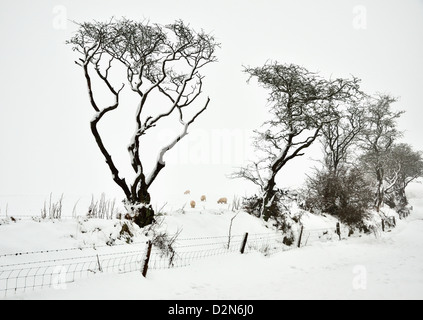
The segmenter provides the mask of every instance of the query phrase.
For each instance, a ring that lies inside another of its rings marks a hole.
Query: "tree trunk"
[[[400,218],[404,218],[409,212],[409,208],[407,208],[408,202],[408,200],[405,192],[405,188],[401,187],[395,192],[395,196],[397,199],[398,204],[397,204],[396,208],[395,208],[400,217]]]
[[[260,216],[266,221],[268,221],[268,220],[272,214],[271,209],[271,208],[276,192],[274,189],[276,184],[273,176],[268,182],[263,195],[263,200],[262,205],[261,212]]]
[[[146,185],[144,183],[135,194],[133,192],[130,197],[130,198],[125,201],[125,206],[129,215],[130,219],[141,228],[142,228],[154,222],[154,211],[151,205],[151,198]]]
[[[379,168],[378,168],[376,173],[377,177],[378,184],[376,194],[375,208],[378,213],[380,212],[380,207],[382,206],[384,199],[384,183],[383,178],[384,180],[383,174],[383,170]]]

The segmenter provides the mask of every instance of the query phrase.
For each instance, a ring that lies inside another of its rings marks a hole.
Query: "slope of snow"
[[[297,250],[279,253],[269,257],[256,253],[245,255],[236,254],[199,261],[189,267],[176,269],[150,271],[146,279],[138,272],[121,275],[102,275],[70,284],[63,290],[50,289],[13,297],[20,299],[204,299],[423,299],[423,215],[420,211],[410,220],[380,238],[370,237],[355,238],[348,240],[319,243]]]
[[[74,247],[99,246],[106,245],[109,240],[118,238],[118,234],[124,221],[119,220],[89,219],[78,218],[80,219],[49,220],[31,219],[3,222],[0,226],[0,255],[7,253],[23,252]],[[238,213],[223,208],[219,209],[190,209],[184,209],[184,213],[177,211],[158,217],[159,230],[165,231],[171,235],[181,230],[180,237],[185,238],[223,236],[228,236],[230,225],[232,235],[241,235],[246,232],[253,233],[275,233],[268,224],[242,211]],[[131,230],[134,234],[134,242],[146,241],[145,233],[135,225],[131,225]],[[126,242],[123,240],[116,240],[117,245]]]
[[[415,186],[409,198],[415,209],[407,219],[398,221],[397,227],[385,233],[378,233],[339,240],[335,237],[325,242],[314,241],[305,247],[268,256],[255,252],[242,255],[238,253],[229,254],[196,260],[188,267],[160,270],[150,269],[145,279],[139,271],[125,274],[100,274],[61,286],[57,289],[47,289],[7,296],[6,299],[423,299],[423,213],[422,188]],[[0,264],[32,258],[36,260],[42,258],[43,254],[15,257],[1,255],[10,252],[72,247],[87,245],[103,246],[111,236],[116,237],[121,221],[117,220],[68,220],[52,222],[20,221],[7,223],[0,226]],[[231,235],[239,235],[245,233],[275,233],[271,225],[242,212],[236,213],[230,210],[230,206],[203,203],[199,203],[195,209],[183,207],[164,215],[160,228],[170,234],[181,230],[180,238],[227,236],[232,220]],[[301,222],[309,229],[332,229],[338,220],[332,217],[301,212]],[[136,241],[144,244],[147,238],[144,231],[133,227]],[[122,250],[119,246],[95,249],[96,253],[106,250]],[[123,240],[116,240],[118,244],[132,248],[137,245],[126,245]],[[93,254],[93,249],[84,249],[80,253]],[[72,253],[58,252],[55,257],[61,257]]]

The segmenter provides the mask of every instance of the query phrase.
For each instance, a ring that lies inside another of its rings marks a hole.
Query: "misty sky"
[[[155,182],[152,192],[157,201],[181,195],[187,188],[199,193],[226,196],[254,191],[254,187],[247,182],[228,180],[226,176],[236,167],[245,163],[252,151],[248,140],[252,130],[259,126],[265,115],[266,92],[253,84],[246,84],[247,77],[242,71],[242,65],[261,66],[268,60],[298,64],[329,77],[348,77],[352,75],[362,79],[362,89],[368,93],[389,93],[400,98],[393,108],[407,111],[399,122],[399,129],[406,131],[403,140],[413,145],[415,149],[423,150],[422,132],[423,34],[423,0],[389,1],[315,1],[311,0],[289,1],[274,0],[254,1],[143,1],[16,1],[0,2],[0,27],[1,41],[0,64],[0,210],[8,203],[13,209],[39,212],[43,200],[51,192],[75,199],[105,192],[112,197],[123,198],[121,191],[114,183],[90,132],[89,122],[93,114],[88,98],[82,70],[73,63],[78,57],[65,43],[77,28],[71,21],[107,20],[114,16],[167,24],[181,18],[195,28],[211,32],[223,46],[217,53],[219,61],[204,68],[205,81],[202,102],[209,96],[211,100],[208,110],[197,120],[178,148],[168,153],[166,167]],[[111,116],[100,128],[122,174],[131,177],[126,147],[133,132],[135,105],[122,105],[114,120]],[[319,154],[317,146],[299,160],[292,163],[280,173],[280,184],[287,187],[299,185]],[[148,142],[144,152],[153,160],[157,157],[157,147],[176,132],[172,127],[158,129]]]

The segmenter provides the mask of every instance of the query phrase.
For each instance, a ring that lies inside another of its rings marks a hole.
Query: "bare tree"
[[[403,190],[412,182],[419,178],[423,177],[423,155],[422,151],[414,151],[410,144],[402,143],[394,145],[392,152],[393,157],[398,164],[401,168],[397,181],[399,185]]]
[[[358,139],[364,128],[365,122],[365,109],[359,105],[350,105],[343,110],[338,107],[336,119],[329,123],[322,128],[322,132],[321,141],[323,146],[324,158],[324,164],[327,170],[335,175],[336,175],[340,166],[349,162],[350,151],[358,141]]]
[[[365,152],[361,159],[363,166],[373,177],[376,184],[375,189],[375,197],[374,206],[377,212],[379,212],[384,200],[386,191],[393,187],[396,182],[400,168],[393,168],[388,165],[391,150],[394,143],[402,134],[397,128],[396,121],[405,111],[393,111],[390,105],[398,100],[388,95],[380,95],[369,100],[365,119],[366,123],[361,140],[361,145]],[[388,175],[386,170],[396,170]]]
[[[406,188],[411,182],[423,177],[423,159],[421,151],[414,151],[410,145],[405,143],[393,144],[385,165],[385,178],[387,186],[385,190],[385,200],[389,205],[400,213],[407,209],[408,201],[406,194]]]
[[[266,220],[270,217],[272,205],[275,199],[276,191],[276,176],[287,163],[297,157],[304,155],[304,151],[321,135],[322,129],[336,118],[334,111],[337,103],[350,101],[354,100],[358,92],[358,79],[341,79],[327,80],[297,65],[291,64],[286,65],[275,62],[270,62],[261,67],[254,68],[246,67],[244,71],[252,78],[256,78],[259,84],[269,91],[268,106],[271,119],[264,123],[261,130],[256,130],[254,145],[259,160],[253,162],[232,175],[235,178],[244,178],[259,186],[262,194],[261,215]]]
[[[323,168],[315,168],[314,174],[307,176],[306,187],[305,206],[310,209],[331,214],[338,217],[341,221],[350,225],[360,225],[367,215],[368,208],[371,207],[373,199],[367,178],[353,162],[358,158],[352,155],[359,151],[358,146],[359,139],[365,127],[365,109],[362,104],[360,99],[359,103],[350,105],[339,105],[336,110],[336,116],[335,120],[329,123],[322,128],[321,142],[323,147]]]
[[[143,22],[136,22],[126,19],[117,20],[113,19],[108,22],[86,22],[78,24],[78,31],[68,42],[81,57],[75,63],[82,68],[88,90],[89,101],[95,113],[91,123],[91,131],[116,183],[123,191],[126,197],[125,204],[130,215],[140,227],[152,223],[154,212],[150,204],[149,189],[160,172],[165,166],[164,157],[167,151],[173,148],[188,132],[188,128],[206,109],[209,103],[209,98],[195,111],[191,117],[187,117],[185,110],[191,108],[201,95],[203,87],[203,76],[200,72],[203,67],[216,60],[215,51],[219,45],[211,35],[202,31],[197,32],[180,20],[165,26]],[[134,115],[135,130],[128,147],[130,160],[135,176],[130,184],[121,176],[98,130],[98,124],[106,114],[119,107],[125,86],[129,87],[127,93],[135,95],[138,100]],[[167,145],[163,146],[157,157],[157,161],[150,173],[145,172],[141,155],[149,152],[141,147],[141,138],[164,119],[172,116],[176,114],[182,127],[181,132]],[[114,99],[110,106],[100,106],[95,96],[92,77],[101,82]],[[112,84],[111,68],[124,71],[126,83]],[[154,96],[163,96],[168,105],[167,110],[160,111],[162,104],[154,107]],[[150,104],[153,108],[147,109]]]

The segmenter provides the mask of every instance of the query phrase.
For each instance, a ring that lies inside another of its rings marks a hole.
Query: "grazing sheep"
[[[190,203],[191,208],[195,208],[196,203],[193,199]]]
[[[206,201],[206,196],[204,195],[201,196],[201,201]]]
[[[189,195],[190,194],[190,190],[186,190],[184,193],[185,195]]]
[[[227,198],[225,197],[220,198],[217,202],[219,204],[227,204]]]

